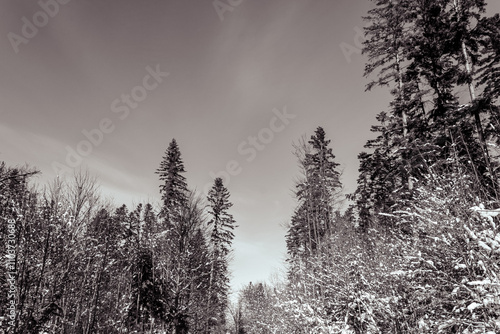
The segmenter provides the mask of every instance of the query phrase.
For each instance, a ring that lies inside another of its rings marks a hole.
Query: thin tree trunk
[[[465,42],[462,39],[461,46],[463,55],[463,59],[466,72],[469,77],[468,84],[468,88],[470,96],[470,100],[474,116],[477,131],[486,165],[490,174],[490,178],[493,183],[493,189],[495,192],[497,198],[498,198],[495,179],[493,170],[490,159],[489,153],[484,134],[484,130],[481,121],[480,115],[477,106],[474,106],[474,102],[476,101],[475,86],[472,80],[472,66]],[[454,0],[454,8],[458,17],[460,9],[460,0]]]
[[[214,254],[214,259],[212,259],[210,274],[209,281],[207,306],[206,311],[206,316],[207,316],[205,328],[205,333],[209,334],[210,333],[209,328],[210,330],[209,320],[210,322],[210,306],[211,296],[212,282],[213,278],[214,264],[216,256],[216,254]]]
[[[49,246],[49,242],[51,234],[51,228],[49,225],[48,231],[46,237],[44,249],[44,253],[42,261],[42,266],[39,279],[37,285],[36,290],[34,294],[33,307],[36,303],[39,296],[38,295],[41,285],[45,271],[46,263],[48,255]]]
[[[102,275],[104,271],[107,260],[108,252],[107,246],[106,248],[104,258],[101,267],[101,269],[96,279],[94,297],[93,308],[92,313],[91,311],[92,317],[89,325],[88,334],[92,333],[93,327],[94,327],[98,304],[100,292],[100,286]]]
[[[404,98],[403,93],[403,83],[401,67],[401,62],[398,49],[396,51],[396,67],[398,79],[398,84],[399,94],[398,99],[401,104]],[[400,105],[402,113],[403,129],[403,137],[406,139],[408,135],[408,123],[406,109]],[[408,190],[412,191],[413,187],[413,183],[411,177],[411,163],[407,162],[408,170],[408,178],[407,182],[408,186]],[[403,156],[403,160],[405,160]]]
[[[75,324],[77,324],[80,322],[81,316],[81,312],[84,296],[83,290],[80,295],[80,301],[78,302],[75,318]],[[84,275],[83,282],[81,282],[81,286],[84,287],[87,281],[87,275],[89,271],[90,261],[91,263],[90,257],[89,257],[85,271]]]

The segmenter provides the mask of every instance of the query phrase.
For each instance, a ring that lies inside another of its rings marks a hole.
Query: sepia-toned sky
[[[292,214],[295,204],[292,194],[295,180],[299,173],[291,144],[304,135],[310,136],[318,125],[324,128],[343,171],[343,180],[347,194],[355,189],[358,165],[357,156],[371,135],[369,128],[375,121],[375,115],[386,108],[390,98],[385,90],[363,91],[368,79],[363,78],[364,60],[359,53],[361,18],[371,6],[369,1],[333,0],[71,0],[2,0],[0,6],[0,159],[11,165],[31,164],[42,172],[38,182],[46,182],[72,168],[87,168],[99,178],[104,196],[113,197],[117,205],[159,200],[159,182],[154,174],[171,139],[176,138],[182,152],[189,186],[203,193],[220,171],[227,171],[226,184],[231,193],[232,212],[239,226],[236,231],[232,286],[237,289],[250,281],[265,280],[281,267],[286,254],[284,225]],[[490,0],[489,11],[500,12],[500,4]]]

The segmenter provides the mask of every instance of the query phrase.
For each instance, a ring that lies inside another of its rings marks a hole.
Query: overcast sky
[[[295,179],[299,174],[292,146],[303,134],[309,136],[321,125],[332,140],[332,148],[343,169],[343,180],[347,193],[355,189],[358,166],[357,155],[372,135],[369,130],[379,112],[390,102],[386,91],[363,92],[368,79],[363,78],[364,59],[359,53],[357,32],[363,25],[362,17],[371,6],[370,1],[334,0],[206,0],[63,0],[55,1],[1,0],[0,5],[0,70],[0,159],[11,165],[35,165],[43,174],[36,180],[44,182],[75,166],[86,168],[99,177],[103,194],[112,197],[117,205],[160,200],[156,170],[171,139],[175,138],[180,146],[189,186],[202,192],[215,174],[228,169],[232,174],[226,184],[231,193],[232,212],[239,226],[234,242],[233,287],[237,288],[250,281],[265,280],[282,265],[286,252],[283,225],[292,215],[295,204],[292,194]],[[494,3],[489,10],[499,13],[500,4]]]

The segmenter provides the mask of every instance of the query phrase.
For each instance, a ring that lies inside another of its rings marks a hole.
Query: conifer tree
[[[287,244],[289,255],[294,259],[299,252],[306,256],[313,254],[320,248],[322,239],[333,229],[333,208],[337,203],[341,187],[340,174],[337,170],[338,165],[335,161],[335,157],[329,145],[331,140],[326,139],[326,135],[322,127],[318,127],[307,143],[303,141],[296,149],[296,154],[299,159],[299,163],[302,169],[303,177],[296,186],[296,197],[298,201],[298,205],[291,222],[287,235]]]
[[[409,44],[412,35],[411,26],[407,24],[411,19],[411,0],[383,0],[377,2],[377,7],[369,11],[364,19],[370,23],[365,29],[366,36],[363,51],[368,57],[364,75],[367,77],[377,71],[377,79],[371,81],[367,86],[367,90],[371,90],[375,86],[389,86],[394,99],[390,105],[390,109],[388,129],[393,131],[391,135],[395,142],[400,142],[399,146],[406,149],[398,149],[399,161],[403,164],[393,176],[403,178],[408,191],[412,189],[412,164],[409,158],[412,156],[408,145],[415,137],[414,133],[418,128],[417,121],[421,120],[421,114],[425,114],[422,98],[425,93],[421,88],[418,75],[406,69],[408,65],[408,56],[411,51]]]
[[[234,237],[233,231],[235,227],[235,221],[232,216],[228,211],[233,205],[229,200],[230,195],[221,178],[216,178],[213,186],[208,193],[209,211],[211,218],[208,223],[211,228],[211,233],[210,238],[212,246],[211,261],[211,266],[208,291],[207,309],[211,310],[210,317],[216,319],[219,325],[225,324],[225,313],[227,305],[228,292],[229,288],[229,279],[228,264],[232,241]],[[207,324],[208,333],[211,333],[210,324]]]
[[[130,270],[131,286],[131,293],[130,304],[128,308],[128,319],[134,323],[134,326],[144,329],[152,324],[155,320],[164,321],[166,320],[165,306],[167,302],[165,295],[161,293],[161,282],[155,275],[153,256],[154,252],[151,243],[144,238],[145,231],[143,222],[146,218],[146,214],[151,216],[151,211],[147,212],[143,210],[144,206],[140,203],[135,210],[129,213],[128,218],[128,222],[126,225],[128,245],[129,248],[127,261],[129,262],[128,269]],[[145,209],[151,210],[151,206],[148,204]]]
[[[151,251],[145,247],[141,247],[136,255],[133,259],[134,263],[131,267],[132,275],[132,287],[131,303],[128,310],[128,315],[129,319],[142,326],[142,330],[154,319],[165,320],[165,309],[166,301],[163,300],[158,283],[153,274],[153,264]]]
[[[192,268],[192,275],[193,279],[191,283],[190,292],[190,311],[191,315],[190,319],[190,329],[195,333],[205,333],[207,321],[210,319],[211,313],[206,307],[209,293],[211,262],[207,231],[203,228],[198,228],[190,242],[190,247],[191,251],[189,261],[189,267]]]
[[[156,254],[161,254],[163,259],[157,261],[159,278],[163,283],[164,298],[169,301],[168,310],[169,324],[177,333],[188,324],[186,318],[187,312],[188,294],[186,282],[189,278],[189,269],[187,263],[189,237],[194,224],[190,214],[195,208],[191,206],[190,197],[185,177],[182,175],[185,171],[179,148],[174,138],[170,144],[156,172],[161,182],[160,188],[163,204],[159,216],[161,218],[162,226]]]
[[[159,216],[164,218],[167,224],[178,218],[182,209],[186,205],[188,198],[188,193],[186,178],[182,175],[185,171],[179,148],[175,139],[172,139],[156,173],[159,174],[159,178],[162,183],[160,186],[160,192],[162,196],[163,206]]]
[[[209,191],[207,199],[209,203],[209,214],[212,216],[208,224],[212,226],[211,239],[216,255],[225,256],[229,254],[234,236],[233,231],[235,227],[235,222],[232,215],[228,211],[233,205],[229,200],[230,194],[227,188],[224,186],[221,178],[216,178],[213,187]]]
[[[203,258],[202,252],[206,252],[202,242],[198,242],[197,238],[199,230],[204,226],[203,210],[200,198],[191,193],[188,198],[187,206],[181,211],[180,222],[174,228],[175,238],[170,237],[169,240],[174,241],[169,248],[169,256],[168,261],[170,267],[167,279],[170,285],[171,299],[169,315],[171,325],[176,334],[187,333],[192,325],[194,313],[197,309],[193,304],[196,296],[192,293],[196,283],[198,285],[203,278],[208,279],[206,272],[202,270],[202,264],[195,260],[196,256],[198,259]]]
[[[366,146],[372,152],[360,154],[360,175],[356,192],[350,198],[355,200],[362,228],[366,229],[371,218],[379,212],[396,209],[395,205],[402,207],[412,197],[413,179],[418,179],[432,167],[436,170],[445,170],[451,168],[446,162],[451,158],[472,168],[478,182],[490,188],[492,194],[496,193],[494,170],[485,140],[488,134],[481,123],[487,108],[478,106],[482,100],[476,99],[473,67],[487,49],[480,44],[491,45],[480,28],[487,25],[481,17],[484,12],[485,3],[481,0],[380,0],[365,19],[369,22],[366,32],[367,38],[363,52],[369,56],[364,75],[377,73],[378,78],[367,85],[368,89],[377,86],[389,85],[394,99],[390,105],[390,112],[379,114],[380,126],[373,127],[372,131],[379,132],[377,139],[369,141]],[[464,86],[470,93],[470,104],[460,105],[460,99],[455,92]],[[497,109],[489,107],[491,115]],[[385,218],[378,221],[387,221],[391,219]]]
[[[478,61],[478,83],[484,87],[482,95],[486,105],[494,104],[500,96],[500,14],[496,14],[492,17],[482,18],[478,27],[478,34],[480,34],[481,38],[478,42],[482,48],[483,58]]]
[[[349,199],[353,200],[356,204],[358,222],[357,223],[361,231],[366,231],[373,223],[373,217],[379,212],[385,212],[395,204],[399,195],[396,191],[406,186],[404,181],[405,169],[404,171],[405,164],[401,160],[401,156],[397,150],[396,144],[393,139],[394,128],[400,128],[395,118],[383,112],[376,116],[381,125],[372,126],[371,132],[379,132],[378,137],[374,140],[369,140],[364,147],[372,150],[372,153],[361,152],[358,156],[360,163],[358,182],[358,186],[354,194],[349,195]]]
[[[473,77],[474,67],[482,58],[481,54],[488,51],[480,46],[480,23],[485,11],[485,2],[481,0],[442,0],[438,1],[415,1],[413,8],[416,17],[413,25],[415,33],[411,44],[412,50],[409,57],[412,71],[415,71],[430,88],[433,95],[433,104],[431,110],[432,117],[429,121],[431,143],[440,147],[438,161],[444,161],[450,157],[450,152],[456,153],[459,162],[470,165],[476,175],[477,181],[490,189],[492,194],[496,192],[493,177],[492,167],[482,123],[483,115],[487,115],[488,109],[479,107],[476,91],[477,83]],[[462,99],[455,93],[461,90],[469,91],[469,98]]]

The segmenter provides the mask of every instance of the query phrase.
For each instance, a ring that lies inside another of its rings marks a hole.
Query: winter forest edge
[[[99,196],[97,179],[89,172],[77,171],[70,179],[59,178],[41,190],[33,180],[37,168],[0,165],[0,214],[4,273],[1,277],[1,333],[210,333],[217,334],[298,333],[500,333],[500,233],[497,216],[500,212],[499,182],[500,152],[500,15],[485,16],[486,3],[481,0],[378,0],[367,14],[363,54],[368,58],[364,72],[369,81],[367,89],[387,89],[393,100],[377,117],[373,138],[365,144],[367,151],[359,154],[360,165],[356,191],[344,194],[339,166],[323,126],[293,144],[299,172],[294,191],[296,207],[286,226],[287,272],[277,282],[251,282],[237,293],[236,301],[229,300],[232,244],[237,223],[231,214],[230,190],[217,177],[205,198],[189,188],[181,152],[182,144],[172,139],[155,173],[160,182],[160,202],[140,204],[133,208],[111,204]],[[342,211],[346,196],[350,205]]]

